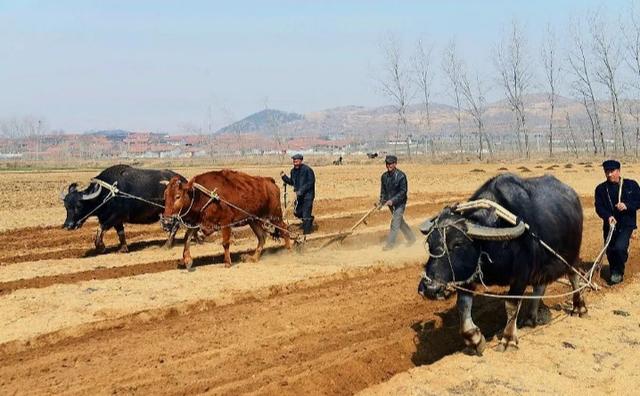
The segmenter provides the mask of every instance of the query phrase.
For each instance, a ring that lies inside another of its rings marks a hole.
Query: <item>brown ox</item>
[[[280,201],[280,191],[273,178],[253,176],[240,172],[225,169],[221,171],[212,171],[195,176],[187,183],[182,182],[179,177],[173,177],[165,189],[165,208],[163,218],[163,224],[168,227],[175,219],[192,226],[198,226],[206,236],[219,229],[221,230],[225,267],[231,267],[230,248],[231,228],[249,224],[258,239],[258,245],[251,259],[257,261],[262,253],[267,232],[263,227],[273,228],[272,237],[284,237],[286,249],[291,249],[289,233],[286,231]],[[190,252],[190,239],[195,233],[195,227],[185,237],[183,256],[183,262],[186,268],[190,269],[193,261]],[[218,195],[213,197],[202,190],[199,186]]]

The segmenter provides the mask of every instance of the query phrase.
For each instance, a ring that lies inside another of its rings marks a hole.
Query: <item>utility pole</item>
[[[40,145],[41,123],[41,120],[38,120],[38,126],[36,134],[36,161],[40,160],[39,159]]]

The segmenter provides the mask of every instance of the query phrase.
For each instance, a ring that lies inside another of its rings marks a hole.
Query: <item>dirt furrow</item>
[[[130,264],[122,266],[99,268],[83,271],[20,279],[0,283],[0,296],[8,294],[18,289],[35,288],[42,288],[57,284],[63,284],[76,283],[89,280],[113,279],[172,270],[176,269],[180,261],[179,255],[175,260],[164,260]],[[358,219],[362,214],[350,214],[340,218],[322,219],[318,221],[320,229],[324,231],[313,235],[317,240],[308,243],[307,249],[314,249],[323,245],[322,236],[346,229]],[[65,250],[42,251],[36,254],[15,256],[9,259],[19,262],[21,258],[28,257],[32,260],[43,259],[60,259],[82,257],[86,257],[87,251],[82,248],[70,244]],[[193,249],[195,267],[223,262],[223,258],[221,254],[198,255],[196,245]],[[411,209],[412,217],[419,218],[435,212],[441,204],[423,203],[417,203]],[[381,232],[353,235],[343,243],[354,245],[366,242],[371,242],[380,238]],[[151,246],[159,246],[163,244],[164,240],[134,242],[130,244],[130,251],[138,251]],[[384,224],[388,219],[387,213],[379,212],[372,215],[368,222],[369,226]],[[246,229],[238,230],[234,233],[236,242],[245,241],[253,237],[251,231]],[[233,250],[232,261],[239,262],[243,256],[253,251],[245,249]],[[266,253],[279,251],[282,247],[271,247],[266,249]],[[138,231],[135,236],[139,238],[145,236],[144,231]],[[113,254],[115,247],[110,247],[105,254]],[[75,242],[83,244],[87,241],[81,240]],[[53,236],[54,241],[59,236]]]
[[[93,242],[97,223],[92,221],[80,229],[72,231],[64,230],[58,227],[32,227],[12,230],[0,233],[0,245],[4,247],[0,252],[0,266],[10,264],[47,259],[62,259],[88,257],[94,256]],[[347,210],[356,207],[362,207],[360,199],[345,199],[334,202],[332,207],[325,203],[316,212],[316,222],[321,233],[331,233],[349,229],[365,211],[361,212],[351,212]],[[136,251],[151,246],[160,246],[166,241],[167,234],[162,231],[158,224],[150,225],[127,225],[125,229],[130,251]],[[409,216],[413,217],[437,211],[443,204],[434,202],[439,200],[431,197],[427,202],[419,202],[411,203],[407,211]],[[105,234],[106,253],[113,253],[117,247],[117,238],[115,232],[111,230]],[[389,215],[384,210],[373,214],[368,221],[372,224],[381,224],[389,221]],[[239,239],[245,239],[254,237],[248,227],[234,230],[234,238]],[[182,236],[184,232],[178,231],[178,239]],[[297,224],[297,219],[292,221]]]
[[[0,369],[0,388],[6,395],[25,388],[34,393],[46,392],[76,394],[102,392],[153,394],[208,392],[234,394],[246,392],[298,394],[318,389],[337,394],[350,394],[423,362],[436,359],[462,346],[454,331],[442,332],[441,321],[454,321],[455,315],[447,310],[451,302],[426,304],[414,294],[420,268],[418,263],[408,268],[328,284],[259,301],[247,301],[186,316],[177,316],[158,322],[93,332],[78,339],[65,340],[59,344],[2,356],[3,365]],[[440,340],[416,355],[415,339],[425,331],[420,318],[428,318],[433,334],[429,340]],[[367,370],[366,378],[357,374],[364,365]],[[442,311],[441,318],[432,314]]]
[[[415,294],[421,265],[414,263],[402,268],[370,273],[354,278],[326,282],[320,286],[298,289],[263,299],[249,297],[234,304],[220,307],[209,306],[202,312],[191,312],[185,315],[165,315],[144,323],[122,321],[110,328],[89,332],[78,338],[64,339],[54,344],[45,344],[17,352],[0,352],[3,365],[0,369],[0,391],[7,395],[27,389],[30,393],[83,394],[91,393],[176,394],[208,393],[213,394],[293,394],[315,393],[320,389],[327,394],[352,394],[415,366],[430,364],[465,347],[458,333],[458,320],[452,301],[424,301]],[[490,342],[504,325],[505,317],[502,301],[479,297],[474,301],[474,318]],[[554,316],[567,314],[554,311]]]

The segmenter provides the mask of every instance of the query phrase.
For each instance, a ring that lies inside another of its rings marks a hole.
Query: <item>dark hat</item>
[[[397,157],[394,155],[387,155],[385,158],[385,163],[388,164],[397,163]]]
[[[619,161],[613,160],[609,159],[611,160],[607,160],[602,163],[602,166],[604,170],[609,170],[620,169],[621,165]]]
[[[292,156],[291,159],[296,160],[303,160],[303,155],[301,154],[296,154]]]

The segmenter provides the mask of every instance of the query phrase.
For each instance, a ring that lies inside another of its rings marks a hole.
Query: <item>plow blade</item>
[[[333,234],[323,236],[323,238],[329,238],[329,240],[322,245],[321,248],[326,247],[333,243],[340,242],[349,236],[353,234],[354,230],[362,223],[367,224],[366,219],[375,211],[379,210],[381,207],[381,205],[376,205],[367,212],[351,227],[349,231],[345,231]]]

